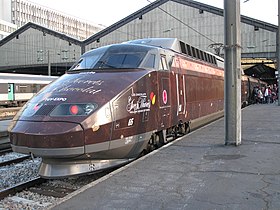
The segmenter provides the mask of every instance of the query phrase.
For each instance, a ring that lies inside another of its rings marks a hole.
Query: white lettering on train
[[[63,98],[56,97],[52,98],[48,98],[44,100],[46,101],[66,101],[67,99],[68,98]]]

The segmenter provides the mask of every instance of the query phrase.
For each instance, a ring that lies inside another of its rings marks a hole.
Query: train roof
[[[224,68],[224,59],[212,53],[205,51],[199,49],[195,47],[185,43],[182,41],[176,38],[148,38],[144,39],[141,39],[133,40],[121,43],[104,46],[101,47],[96,49],[91,50],[83,54],[83,56],[90,54],[94,51],[99,49],[100,50],[108,48],[112,46],[131,45],[140,45],[153,48],[157,48],[171,50],[178,53],[183,54],[191,58],[205,62],[216,66],[220,68]]]
[[[177,52],[181,52],[180,46],[179,44],[179,40],[176,38],[149,38],[145,39],[142,39],[134,40],[126,42],[124,43],[139,44],[145,45],[152,46],[169,49],[173,50]]]
[[[126,45],[141,45],[147,47],[161,49],[165,49],[182,54],[194,59],[209,63],[216,66],[220,68],[224,68],[224,59],[212,53],[205,51],[199,49],[191,45],[187,44],[180,40],[176,38],[148,38],[144,39],[141,39],[133,40],[121,43],[114,44],[100,47],[96,49],[91,50],[83,54],[83,56],[91,54],[93,51],[100,50],[104,50],[113,46],[121,46],[119,47]]]
[[[172,50],[176,52],[181,53],[193,58],[217,65],[219,67],[223,68],[224,59],[212,53],[198,49],[176,38],[148,38],[146,39],[142,39],[134,40],[126,42],[124,43],[138,44],[152,46],[168,49]]]

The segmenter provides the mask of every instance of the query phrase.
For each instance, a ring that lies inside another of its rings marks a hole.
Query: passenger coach
[[[54,80],[58,78],[59,77],[53,76],[32,75],[26,74],[4,73],[0,73],[0,106],[8,107],[15,106],[21,106],[25,103],[44,87],[48,84]]]

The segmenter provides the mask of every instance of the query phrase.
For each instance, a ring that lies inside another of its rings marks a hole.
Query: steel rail
[[[44,183],[47,180],[40,177],[37,177],[33,179],[28,181],[17,184],[9,188],[4,189],[0,191],[0,200],[1,200],[6,197],[10,195],[13,195],[17,193],[18,192],[22,191],[27,188],[29,188],[36,185]]]
[[[30,155],[26,155],[26,156],[21,157],[5,161],[4,161],[0,163],[0,167],[6,166],[11,164],[18,163],[30,158],[31,156]]]
[[[7,153],[12,152],[12,148],[10,147],[6,147],[8,148],[0,149],[0,155],[3,155]]]

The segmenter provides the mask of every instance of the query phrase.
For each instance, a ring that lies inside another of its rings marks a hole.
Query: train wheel
[[[157,148],[162,147],[160,146],[164,145],[165,141],[164,143],[163,133],[164,132],[160,131],[154,134],[154,142]]]
[[[173,126],[173,127],[167,129],[166,132],[166,137],[167,141],[171,141],[177,138],[177,130],[178,130],[177,126]]]
[[[164,145],[167,141],[166,140],[166,135],[164,135],[164,131],[160,131],[156,133],[158,140],[160,146]]]
[[[184,124],[182,120],[180,120],[177,127],[177,133],[178,135],[183,136],[186,132],[185,122]]]
[[[147,149],[149,152],[154,150],[155,149],[156,149],[163,145],[164,143],[164,138],[163,140],[162,136],[163,138],[162,131],[155,133],[153,133],[148,144]]]
[[[188,134],[186,133],[190,133],[190,122],[188,121],[189,122],[184,122],[184,124],[181,120],[178,125],[177,133],[182,136],[183,135]]]
[[[188,133],[190,133],[190,122],[186,122],[182,123],[182,122],[178,124],[178,132],[177,130],[178,135],[182,136]]]
[[[185,123],[186,131],[185,135],[186,134],[191,132],[190,125],[190,121],[186,122]]]

